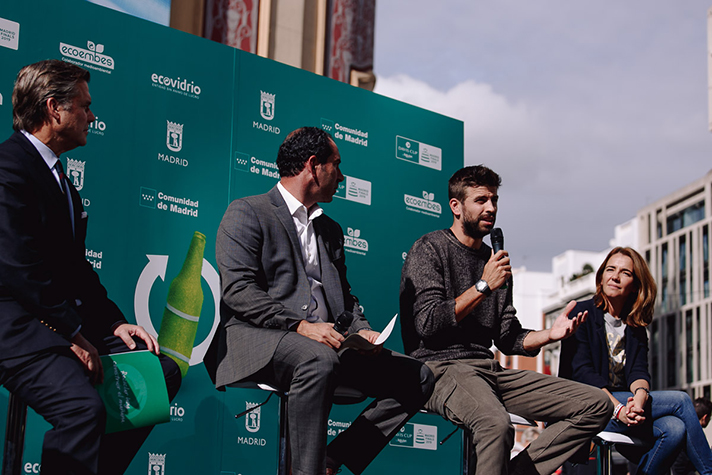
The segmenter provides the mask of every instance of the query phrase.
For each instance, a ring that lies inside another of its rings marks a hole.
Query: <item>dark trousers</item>
[[[325,473],[326,455],[338,464],[343,464],[355,474],[360,474],[400,429],[422,406],[431,394],[434,385],[432,374],[425,365],[412,358],[384,349],[377,355],[364,355],[352,349],[344,351],[340,356],[329,347],[296,333],[289,333],[282,340],[276,350],[271,363],[251,379],[267,382],[289,392],[288,398],[289,416],[288,424],[291,443],[292,471],[293,475],[315,475]],[[375,399],[344,432],[340,433],[327,449],[327,425],[334,389],[339,385],[352,387]]]
[[[41,462],[43,475],[88,474],[123,474],[151,430],[152,426],[104,435],[106,413],[103,403],[91,384],[83,366],[68,347],[57,347],[35,354],[0,360],[0,383],[17,396],[53,426],[45,435]],[[160,360],[166,381],[170,400],[176,395],[182,381],[177,363],[161,354]],[[127,347],[119,338],[111,336],[95,345],[100,354],[107,354],[128,351]],[[137,340],[137,349],[145,349],[145,345]]]

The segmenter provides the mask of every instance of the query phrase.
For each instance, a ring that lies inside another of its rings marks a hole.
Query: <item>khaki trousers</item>
[[[456,424],[465,426],[471,430],[477,459],[476,473],[486,475],[528,474],[549,475],[557,469],[573,454],[606,426],[613,409],[611,401],[599,388],[530,371],[503,369],[497,361],[483,359],[456,360],[427,362],[436,379],[435,389],[426,406],[428,410],[439,414]],[[510,454],[514,441],[514,432],[508,412],[548,424],[546,428],[536,440],[510,462]]]

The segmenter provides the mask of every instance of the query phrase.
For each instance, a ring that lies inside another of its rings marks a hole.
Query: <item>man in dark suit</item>
[[[141,327],[127,323],[118,307],[110,300],[96,273],[85,258],[85,241],[87,218],[77,191],[65,176],[58,156],[85,143],[89,125],[95,118],[90,109],[91,97],[88,90],[89,72],[71,64],[56,60],[47,60],[24,67],[18,75],[12,97],[14,134],[0,146],[0,306],[0,383],[24,401],[53,426],[45,435],[41,461],[43,474],[91,474],[123,473],[150,430],[146,428],[104,436],[105,408],[93,384],[102,381],[103,373],[99,354],[143,348],[158,354],[158,343]],[[163,356],[161,360],[171,398],[180,387],[180,371],[172,360]]]
[[[325,215],[317,203],[331,201],[343,176],[339,168],[341,157],[332,137],[320,128],[304,127],[289,134],[279,149],[277,162],[282,181],[266,194],[236,200],[228,207],[218,231],[216,254],[222,282],[221,327],[216,382],[218,388],[243,379],[266,382],[289,391],[289,428],[292,447],[292,473],[302,475],[331,474],[342,464],[360,474],[390,439],[424,403],[432,390],[432,376],[425,366],[415,360],[379,347],[368,355],[349,348],[337,355],[344,337],[334,329],[334,320],[345,311],[354,315],[347,333],[358,333],[373,344],[380,334],[371,329],[347,281],[341,226]],[[326,448],[327,423],[334,390],[337,385],[352,386],[377,399]]]

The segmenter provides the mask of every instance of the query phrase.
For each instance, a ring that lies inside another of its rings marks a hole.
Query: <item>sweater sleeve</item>
[[[415,333],[422,339],[426,340],[435,336],[439,333],[457,326],[455,315],[455,299],[447,295],[445,280],[445,264],[431,242],[419,240],[413,246],[409,252],[403,267],[401,282],[401,311],[403,319],[412,319],[412,323]]]

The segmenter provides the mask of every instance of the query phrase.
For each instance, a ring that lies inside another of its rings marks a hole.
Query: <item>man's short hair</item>
[[[498,188],[501,186],[501,177],[496,173],[490,169],[482,165],[476,165],[462,168],[453,174],[449,181],[449,199],[455,198],[462,203],[467,196],[467,188],[477,186],[484,186]]]
[[[81,81],[90,82],[90,73],[86,70],[70,63],[54,59],[41,61],[24,67],[18,73],[12,94],[13,114],[13,130],[18,131],[23,129],[31,132],[37,130],[49,118],[45,102],[50,98],[55,98],[59,104],[65,107],[69,107],[78,93],[77,84]]]
[[[712,412],[712,401],[703,397],[699,397],[694,400],[694,405],[698,418],[698,419],[702,419],[705,415],[709,416]]]
[[[315,155],[319,163],[326,163],[329,157],[334,153],[333,148],[334,141],[329,133],[320,128],[314,127],[302,127],[291,132],[280,146],[276,162],[281,176],[286,177],[296,176],[303,170],[309,157]]]

